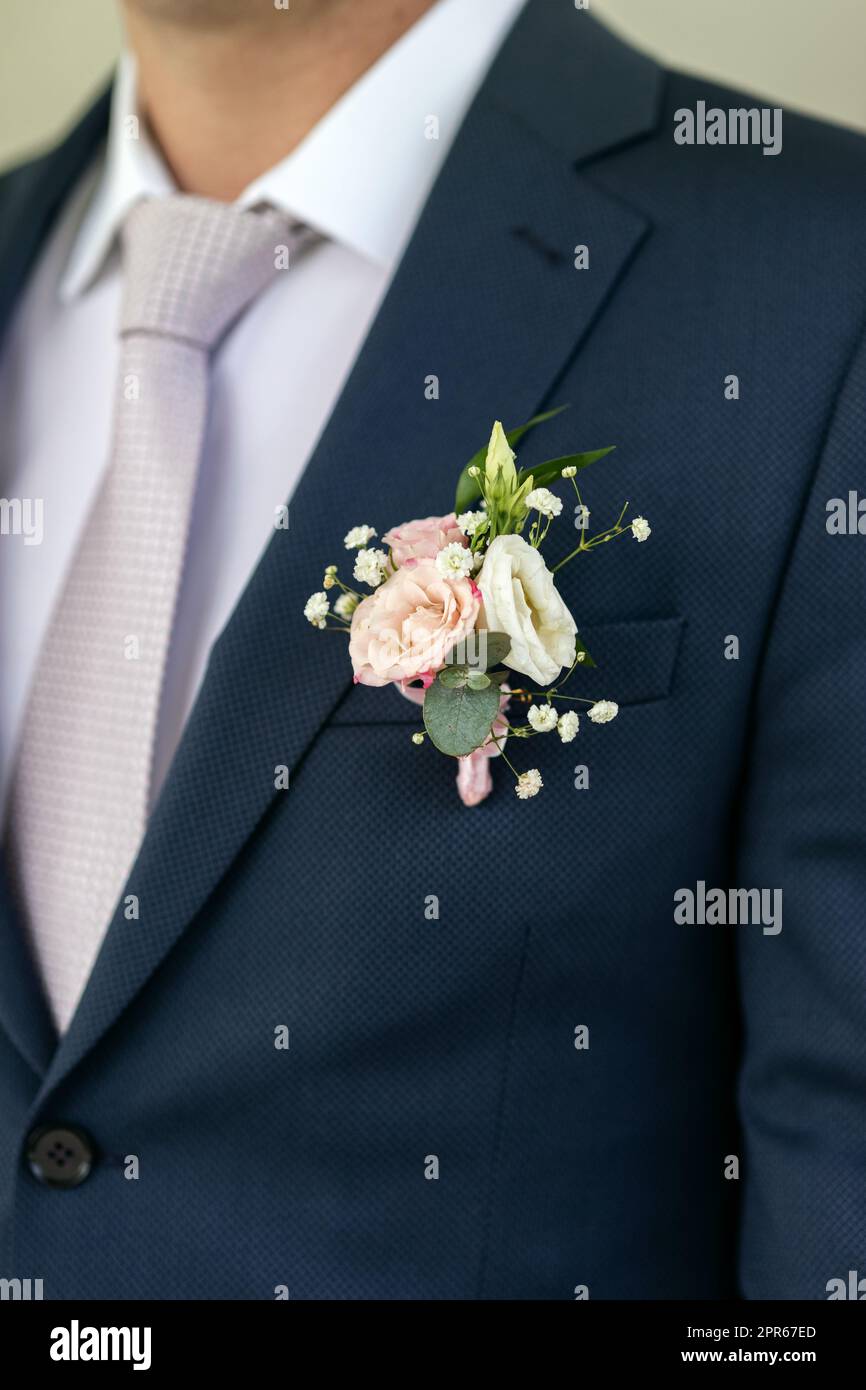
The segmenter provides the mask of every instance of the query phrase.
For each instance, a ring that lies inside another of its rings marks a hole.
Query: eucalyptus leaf
[[[490,677],[485,673],[481,671],[471,671],[467,679],[467,684],[470,690],[483,690],[488,688],[491,684]]]
[[[470,508],[472,503],[482,494],[477,479],[469,476],[469,468],[476,467],[483,470],[486,460],[488,444],[485,444],[466,464],[459,477],[455,497],[455,513],[458,515]],[[534,427],[551,419],[569,408],[567,404],[535,416],[524,424],[506,432],[508,443],[513,448]]]
[[[497,685],[501,685],[510,678],[511,673],[507,670],[498,670],[500,671],[490,672],[487,673],[491,682]]]
[[[456,688],[466,684],[467,679],[469,675],[469,669],[467,665],[462,665],[446,666],[440,673],[438,679],[446,688]]]
[[[459,666],[466,667],[477,664],[474,660],[474,633],[469,640],[463,639],[454,645],[447,653],[445,659],[446,666]]]
[[[481,630],[476,634],[480,638],[479,653],[484,659],[482,669],[489,671],[492,667],[497,666],[504,662],[511,648],[511,638],[505,633],[497,631]]]
[[[480,629],[471,633],[452,647],[446,657],[446,668],[456,666],[484,671],[504,661],[511,647],[511,639],[504,633]]]
[[[440,752],[455,757],[466,756],[484,743],[499,710],[500,693],[497,686],[490,683],[486,689],[474,690],[466,686],[451,690],[438,679],[427,689],[423,709],[425,726],[432,742]]]
[[[559,480],[563,467],[574,467],[578,472],[604,457],[615,450],[616,446],[610,446],[603,449],[584,453],[568,455],[542,462],[531,469],[521,469],[517,475],[521,484],[528,478],[532,477],[533,487],[545,486],[551,482]]]

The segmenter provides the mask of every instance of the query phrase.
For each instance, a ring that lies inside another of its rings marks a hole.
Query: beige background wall
[[[590,0],[589,9],[612,22],[624,35],[667,62],[715,77],[810,112],[866,130],[866,82],[863,69],[866,52],[866,0]],[[0,0],[0,165],[5,165],[55,138],[104,81],[111,68],[120,40],[114,0]],[[569,4],[572,0],[541,0],[547,4]]]

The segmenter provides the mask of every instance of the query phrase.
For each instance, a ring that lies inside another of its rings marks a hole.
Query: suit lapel
[[[17,297],[44,244],[59,211],[97,150],[107,131],[110,106],[110,91],[105,91],[63,143],[46,155],[8,174],[0,187],[0,336],[8,327]]]
[[[57,1044],[57,1037],[27,944],[24,932],[13,903],[3,864],[0,856],[0,1018],[10,1039],[38,1077],[44,1076]]]
[[[73,1022],[53,1058],[41,1097],[56,1085],[120,1015],[202,907],[252,833],[281,797],[301,794],[305,751],[352,683],[344,637],[314,631],[301,615],[305,600],[321,583],[325,563],[349,564],[341,539],[352,525],[368,522],[379,528],[449,508],[459,467],[485,439],[494,416],[515,424],[556,399],[556,384],[648,230],[643,215],[609,199],[574,171],[574,162],[523,117],[533,107],[531,90],[515,102],[526,49],[554,48],[563,41],[540,0],[525,12],[464,124],[358,361],[291,502],[289,530],[276,531],[240,603],[213,649],[205,680],[124,894],[138,897],[140,918],[130,923],[118,909]],[[655,105],[647,87],[633,109],[633,134],[651,124]],[[573,269],[573,247],[582,242],[594,247],[591,274]],[[289,766],[291,789],[275,791],[275,768]],[[424,383],[437,376],[439,399],[428,399]],[[569,439],[547,435],[551,452]]]
[[[60,147],[9,175],[0,184],[0,339],[9,325],[18,295],[43,246],[57,214],[106,133],[110,95],[105,92]],[[40,1077],[45,1072],[58,1041],[12,898],[0,854],[0,1023],[25,1060]]]

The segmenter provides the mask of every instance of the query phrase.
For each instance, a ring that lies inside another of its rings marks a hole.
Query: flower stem
[[[580,545],[551,569],[552,574],[556,572],[580,553],[590,550],[598,545],[629,531],[630,527],[622,527],[621,523],[629,505],[628,499],[623,507],[616,523],[605,531],[599,533],[588,541],[582,534]]]

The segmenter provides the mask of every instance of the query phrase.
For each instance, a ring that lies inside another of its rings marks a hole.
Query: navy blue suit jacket
[[[57,1044],[7,888],[0,888],[0,1275],[43,1278],[46,1298],[272,1298],[280,1285],[297,1298],[569,1299],[584,1285],[592,1298],[824,1298],[827,1280],[866,1268],[866,875],[864,537],[828,535],[825,503],[862,485],[866,400],[866,146],[858,136],[786,113],[783,152],[675,144],[675,110],[750,101],[659,67],[568,4],[529,0],[467,117],[356,366],[292,501],[290,531],[277,532],[221,638],[125,892],[139,895],[140,921],[116,913],[71,1029]],[[409,740],[418,712],[395,692],[352,688],[344,645],[309,628],[302,604],[352,523],[390,524],[443,509],[460,465],[483,441],[493,417],[515,424],[561,401],[573,407],[523,447],[521,462],[615,442],[619,451],[586,476],[593,519],[613,519],[626,495],[654,526],[648,546],[625,541],[561,571],[563,592],[599,668],[582,673],[582,692],[620,701],[618,721],[546,748],[544,794],[522,805],[500,767],[493,796],[473,812],[457,801],[453,763]],[[0,323],[7,323],[56,213],[106,131],[102,99],[61,147],[0,181]],[[697,883],[783,889],[783,931],[676,924],[673,894]],[[92,1175],[73,1191],[40,1187],[21,1160],[29,1129],[58,1119],[83,1125],[99,1146]],[[274,789],[278,764],[291,767],[290,790]],[[574,268],[577,245],[589,247],[589,270]],[[589,767],[589,789],[575,788],[576,765]],[[424,395],[430,373],[440,378],[438,401]]]

